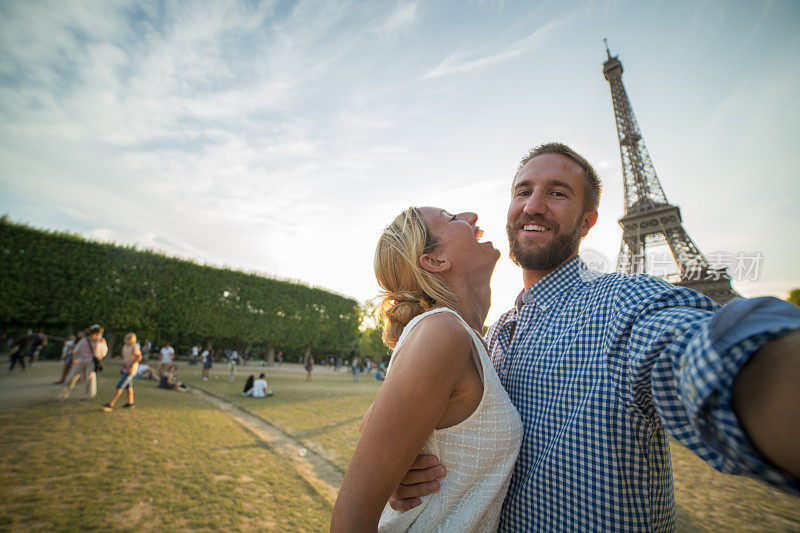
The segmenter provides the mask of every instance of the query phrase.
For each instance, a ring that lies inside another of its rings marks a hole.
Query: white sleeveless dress
[[[481,360],[476,362],[483,382],[483,395],[479,405],[467,419],[454,426],[434,430],[423,448],[423,453],[435,454],[447,469],[447,476],[440,481],[440,492],[423,497],[420,505],[404,513],[394,511],[387,504],[380,519],[379,532],[390,533],[403,531],[472,532],[496,531],[504,498],[508,489],[511,475],[522,440],[523,430],[519,415],[501,384],[483,343],[478,336],[456,312],[446,308],[437,308],[415,317],[404,329],[396,345],[387,373],[391,370],[394,357],[405,338],[415,325],[426,317],[439,312],[450,312],[460,320],[470,333],[474,347],[473,353]]]

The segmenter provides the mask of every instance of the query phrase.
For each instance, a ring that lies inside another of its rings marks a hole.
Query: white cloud
[[[423,76],[424,79],[431,79],[469,72],[505,62],[512,59],[529,53],[542,46],[563,23],[563,21],[551,21],[531,33],[496,52],[469,52],[452,54],[444,59],[438,65]]]
[[[404,30],[415,22],[417,18],[418,7],[416,2],[411,2],[400,4],[386,19],[383,23],[379,25],[375,28],[375,32],[383,36],[392,37],[396,37],[398,33]]]
[[[402,1],[388,8],[353,2],[239,2],[233,0],[155,4],[132,2],[0,2],[0,187],[0,207],[15,219],[76,230],[95,237],[154,248],[183,257],[300,279],[363,298],[374,292],[370,258],[380,228],[409,203],[441,205],[450,209],[477,210],[488,236],[502,249],[508,179],[523,148],[553,137],[575,141],[604,172],[619,175],[619,162],[604,82],[598,69],[584,75],[574,64],[584,55],[582,37],[619,15],[620,6],[575,15],[542,4],[534,9],[500,3],[422,4]],[[730,143],[731,117],[744,118],[757,155],[759,138],[782,144],[797,128],[796,75],[788,68],[763,77],[780,88],[756,92],[770,111],[768,119],[756,120],[750,81],[735,89],[710,122],[715,146]],[[510,64],[514,59],[537,60],[539,51],[552,57],[570,53],[570,73],[548,72],[551,80],[567,79],[563,94],[548,93],[549,87],[536,87],[510,102],[509,78],[529,83],[535,76]],[[595,229],[586,244],[615,253],[619,243],[616,206],[621,210],[621,190],[607,176],[604,227]],[[504,259],[496,277],[498,308],[505,307],[519,287],[518,271]],[[577,117],[567,112],[577,99],[590,98],[596,85],[604,108]],[[771,28],[777,7],[763,16],[752,46]],[[461,85],[455,74],[486,72],[493,75],[475,78]],[[732,210],[742,193],[733,188],[723,193]],[[764,215],[765,235],[782,223]],[[769,258],[791,257],[776,245]],[[797,159],[788,156],[778,161],[791,170]],[[598,143],[596,131],[611,132],[607,142]],[[420,65],[434,65],[419,83]],[[756,156],[742,174],[758,169]],[[634,67],[644,80],[646,67]],[[729,235],[742,243],[743,233]],[[764,131],[783,132],[770,138]]]

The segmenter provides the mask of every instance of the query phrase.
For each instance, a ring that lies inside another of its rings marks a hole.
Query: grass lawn
[[[68,403],[55,402],[60,387],[49,385],[58,371],[52,363],[42,363],[25,373],[0,376],[0,531],[166,530],[283,531],[327,531],[332,505],[322,494],[295,471],[290,463],[247,429],[197,395],[161,390],[152,382],[136,381],[136,409],[102,413],[98,407],[109,398],[118,376],[114,362],[101,374],[99,398],[89,402],[78,400],[82,392],[79,384]],[[312,383],[305,383],[305,371],[293,364],[270,368],[256,366],[238,367],[235,381],[229,383],[227,367],[215,364],[210,381],[200,381],[201,367],[179,363],[179,378],[238,406],[273,425],[344,470],[355,446],[359,421],[376,394],[380,383],[363,374],[359,383],[353,383],[349,372],[332,373],[327,367],[315,366]],[[800,531],[800,500],[757,481],[718,474],[683,447],[673,443],[673,459],[679,531]],[[264,371],[276,396],[261,400],[240,396],[246,376]]]
[[[228,382],[229,373],[224,365],[215,365],[209,381],[202,381],[200,367],[184,365],[179,372],[179,377],[190,385],[199,387],[244,409],[269,422],[314,451],[321,454],[344,472],[352,455],[358,436],[358,426],[364,414],[374,399],[380,384],[374,377],[362,375],[358,383],[352,382],[352,374],[343,369],[334,373],[330,368],[318,365],[314,369],[311,383],[305,381],[305,372],[298,364],[285,364],[280,367],[261,367],[252,365],[237,368],[235,381]],[[275,395],[264,400],[241,396],[246,377],[253,373],[256,377],[262,372],[266,373],[268,383]]]
[[[0,530],[21,531],[145,530],[304,531],[326,531],[333,506],[283,459],[229,417],[195,395],[158,389],[155,382],[136,382],[136,409],[117,409],[112,413],[102,413],[99,406],[110,398],[118,376],[114,362],[101,375],[98,399],[81,402],[82,387],[79,383],[69,401],[58,404],[55,400],[60,387],[48,384],[57,373],[53,364],[41,363],[24,373],[0,376],[0,473]]]

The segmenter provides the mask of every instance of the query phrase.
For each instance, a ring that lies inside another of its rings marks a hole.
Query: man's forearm
[[[777,467],[800,479],[800,331],[793,332],[768,342],[752,356],[736,376],[733,387],[732,406],[745,432],[752,443],[767,459]]]

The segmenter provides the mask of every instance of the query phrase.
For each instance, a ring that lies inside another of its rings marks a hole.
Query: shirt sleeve
[[[663,283],[667,286],[639,288],[650,292],[647,298],[629,306],[630,328],[625,333],[631,406],[639,415],[661,423],[667,432],[715,468],[725,473],[754,475],[785,490],[800,494],[800,483],[770,465],[748,440],[737,419],[731,405],[733,381],[750,356],[770,340],[800,327],[800,308],[775,298],[737,299],[721,307],[697,292]]]

